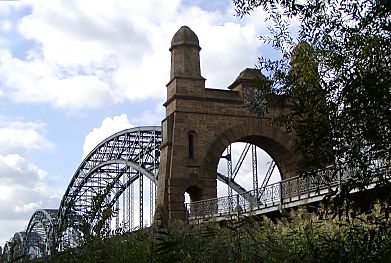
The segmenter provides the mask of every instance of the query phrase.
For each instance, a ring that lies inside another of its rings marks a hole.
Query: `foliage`
[[[84,249],[90,249],[91,245],[93,247],[100,246],[103,239],[107,238],[122,231],[121,228],[113,233],[110,226],[113,218],[115,218],[117,211],[113,207],[109,198],[110,196],[108,188],[97,193],[91,198],[91,206],[82,215],[78,215],[72,211],[73,203],[69,203],[65,206],[68,214],[67,219],[62,221],[62,224],[59,224],[56,230],[60,236],[56,244],[56,248],[64,248],[68,251],[62,256],[67,258],[67,260],[71,259],[75,259],[75,256],[80,255]],[[127,228],[127,226],[120,226],[123,228]],[[95,255],[92,255],[92,262]],[[100,257],[99,252],[96,256]],[[74,247],[78,247],[78,249],[73,249]],[[54,249],[51,253],[55,253]]]
[[[266,19],[272,24],[269,28],[270,34],[259,38],[272,46],[281,53],[280,59],[260,58],[259,64],[273,84],[263,90],[271,105],[282,102],[273,100],[278,95],[285,100],[286,105],[292,105],[292,112],[276,119],[277,123],[286,127],[288,131],[296,132],[301,139],[297,147],[304,156],[305,164],[303,169],[309,170],[331,164],[335,166],[336,173],[351,166],[358,168],[347,186],[363,188],[375,179],[385,184],[389,181],[379,173],[375,173],[373,168],[377,159],[390,164],[391,152],[391,35],[391,2],[375,0],[318,0],[298,1],[276,0],[233,0],[238,16],[245,16],[260,6],[267,14]]]
[[[43,261],[52,262],[195,262],[319,262],[391,262],[391,222],[378,203],[372,211],[348,217],[333,218],[321,209],[319,213],[310,213],[303,209],[294,211],[288,216],[273,220],[266,217],[259,218],[253,217],[238,220],[206,223],[202,225],[185,225],[181,223],[169,225],[154,226],[149,229],[143,229],[104,239],[96,238],[81,247],[66,251]]]

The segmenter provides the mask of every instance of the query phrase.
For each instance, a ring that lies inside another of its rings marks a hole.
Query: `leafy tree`
[[[280,52],[281,58],[274,60],[263,57],[259,59],[259,64],[273,84],[262,91],[269,104],[280,103],[282,98],[284,103],[293,105],[293,111],[276,119],[277,123],[285,126],[300,136],[298,147],[305,157],[304,169],[309,170],[331,164],[335,166],[335,172],[341,172],[350,169],[352,177],[347,180],[347,191],[353,187],[363,188],[374,180],[379,180],[381,184],[390,186],[384,172],[377,172],[375,166],[389,166],[383,170],[390,170],[391,148],[391,0],[305,0],[301,1],[283,0],[233,0],[236,8],[237,15],[242,17],[262,8],[267,14],[266,20],[272,23],[269,29],[270,35],[259,37]],[[300,25],[295,29],[296,22]]]

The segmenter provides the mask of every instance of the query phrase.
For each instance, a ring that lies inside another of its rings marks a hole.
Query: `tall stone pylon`
[[[162,121],[162,130],[163,138],[161,148],[158,187],[158,201],[159,212],[163,213],[162,218],[171,220],[176,219],[184,220],[184,192],[191,181],[197,180],[188,175],[196,173],[198,165],[194,155],[194,134],[186,128],[183,117],[184,113],[178,111],[177,103],[196,94],[201,94],[203,89],[205,89],[205,79],[201,76],[200,61],[200,50],[199,41],[197,35],[187,26],[182,26],[175,34],[172,39],[170,48],[171,56],[171,62],[170,81],[167,85],[167,100],[165,104],[167,117]],[[210,190],[210,196],[215,198],[215,183]],[[192,149],[188,149],[189,139],[193,140],[191,145]],[[195,182],[196,186],[200,182]]]
[[[170,80],[167,86],[166,117],[162,122],[162,139],[159,172],[158,178],[157,211],[156,220],[165,222],[179,220],[185,220],[184,192],[189,194],[191,201],[203,200],[217,197],[217,166],[222,154],[228,145],[235,142],[246,142],[254,144],[263,149],[274,159],[281,174],[284,179],[297,175],[298,170],[299,156],[294,151],[295,137],[287,134],[282,129],[272,126],[272,116],[288,109],[282,107],[270,109],[262,117],[249,106],[254,104],[257,90],[256,86],[257,80],[264,78],[258,69],[244,69],[232,84],[226,90],[205,88],[205,79],[201,76],[200,61],[200,47],[197,35],[188,26],[183,26],[173,36],[170,49],[171,55],[171,63]]]

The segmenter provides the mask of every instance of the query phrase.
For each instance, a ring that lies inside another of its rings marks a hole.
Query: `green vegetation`
[[[265,99],[269,104],[286,103],[293,105],[293,112],[279,117],[275,120],[281,127],[286,127],[288,132],[293,131],[299,135],[300,141],[297,146],[299,151],[305,158],[303,170],[311,170],[329,165],[334,165],[336,173],[350,167],[358,168],[352,178],[347,182],[346,187],[350,189],[357,187],[362,188],[375,180],[383,184],[389,184],[388,178],[381,174],[373,172],[374,159],[390,163],[391,159],[391,43],[391,2],[375,0],[312,0],[304,1],[282,0],[233,0],[238,16],[257,15],[254,8],[262,8],[267,15],[262,15],[270,26],[269,33],[259,38],[271,46],[281,55],[276,59],[265,57],[259,58],[259,66],[272,84],[262,88]]]
[[[294,211],[289,215],[273,221],[265,217],[259,218],[245,218],[228,222],[214,222],[201,225],[185,225],[180,223],[167,226],[155,226],[149,229],[144,229],[110,238],[93,238],[89,240],[82,246],[47,259],[42,262],[182,262],[188,263],[193,262],[295,262],[391,262],[391,223],[384,205],[376,204],[372,212],[355,215],[352,211],[348,218],[344,215],[337,217],[322,212],[317,214],[308,212],[302,209]]]

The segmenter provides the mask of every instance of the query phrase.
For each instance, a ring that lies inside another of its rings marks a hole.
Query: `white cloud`
[[[22,1],[2,1],[0,0],[0,16],[4,16],[9,14],[11,11],[16,10],[24,6],[24,2]]]
[[[26,61],[14,58],[7,51],[0,52],[1,57],[0,64],[0,77],[10,92],[10,97],[17,102],[29,102],[50,103],[55,107],[64,109],[70,112],[77,112],[86,108],[95,108],[102,105],[107,102],[115,100],[110,88],[108,84],[103,80],[104,76],[100,76],[97,71],[88,75],[82,75],[68,71],[65,75],[62,69],[56,65],[52,65],[46,61],[41,59],[33,59]]]
[[[0,154],[15,153],[25,153],[30,150],[49,149],[54,147],[53,143],[48,140],[42,135],[42,131],[45,125],[41,123],[28,122],[14,121],[10,121],[5,119],[0,116]]]
[[[5,223],[10,220],[14,220],[14,224],[12,228],[7,229],[4,233],[0,233],[0,244],[4,244],[7,239],[11,238],[15,231],[24,231],[29,219],[35,210],[39,208],[54,208],[58,207],[62,192],[56,189],[52,188],[51,180],[45,171],[38,167],[28,159],[18,154],[7,154],[5,155],[0,155],[0,190],[1,194],[0,203],[0,224],[3,228]]]
[[[0,178],[3,184],[9,185],[16,184],[23,184],[30,187],[30,183],[35,183],[36,181],[43,180],[46,176],[46,172],[45,172],[18,154],[8,154],[6,155],[0,155],[0,171],[2,171]]]
[[[161,121],[164,119],[165,115],[165,110],[163,106],[163,102],[158,102],[154,108],[148,109],[143,112],[138,116],[133,118],[131,118],[131,122],[135,124],[135,126],[159,126]]]
[[[30,4],[32,12],[21,20],[18,27],[20,34],[26,38],[35,41],[38,45],[29,52],[29,57],[22,59],[15,58],[8,52],[2,51],[0,65],[0,82],[6,86],[5,93],[16,102],[45,103],[72,113],[101,107],[105,105],[150,98],[165,99],[165,85],[169,80],[170,54],[168,50],[172,36],[183,25],[188,25],[198,34],[202,48],[201,59],[203,74],[208,80],[206,86],[224,88],[232,82],[243,68],[255,66],[260,45],[256,33],[259,27],[264,26],[261,22],[243,25],[242,21],[233,19],[233,8],[222,11],[205,11],[198,7],[184,7],[180,0],[166,1],[155,0],[132,2],[121,0],[112,1],[40,0],[31,0],[26,2]]]
[[[200,38],[204,34],[209,36],[203,45],[204,49],[202,64],[206,79],[211,74],[208,84],[209,85],[214,88],[222,88],[226,89],[228,85],[230,85],[244,68],[245,67],[254,67],[257,61],[257,49],[259,44],[257,38],[254,26],[243,26],[233,23],[227,23],[221,26],[209,27],[201,31]]]
[[[101,126],[97,128],[95,128],[87,134],[83,147],[83,159],[101,142],[106,138],[110,136],[115,133],[125,129],[133,127],[133,125],[129,122],[127,114],[120,114],[122,115],[112,117],[108,117],[103,120]]]
[[[41,203],[35,202],[28,202],[30,203],[25,203],[20,205],[16,205],[14,210],[16,213],[21,212],[26,212],[31,213],[33,211],[38,210],[36,209],[40,208]]]
[[[12,26],[13,26],[11,22],[8,20],[0,20],[0,30],[4,32],[10,32],[12,30]]]
[[[40,150],[49,150],[54,147],[53,143],[46,139],[42,133],[45,125],[40,123],[16,121],[12,121],[0,115],[0,216],[0,225],[4,228],[12,219],[15,225],[0,232],[0,244],[4,244],[5,241],[11,237],[15,231],[23,231],[32,213],[39,208],[54,208],[58,207],[59,199],[62,193],[59,190],[52,187],[51,179],[45,171],[32,162],[29,156],[33,151]]]

